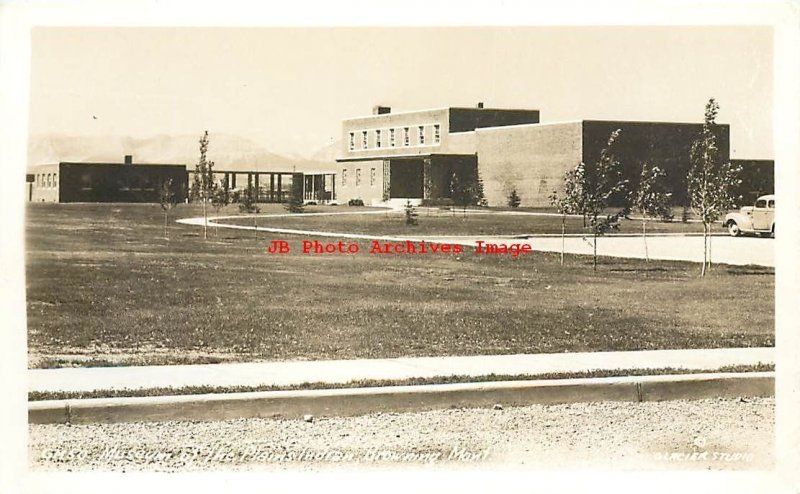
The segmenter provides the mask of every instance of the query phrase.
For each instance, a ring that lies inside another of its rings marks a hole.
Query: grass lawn
[[[403,214],[396,212],[374,215],[316,216],[311,215],[295,217],[257,218],[258,225],[264,226],[345,233],[343,232],[383,235],[405,234],[420,235],[506,235],[561,234],[562,218],[558,216],[540,216],[520,215],[521,211],[504,211],[500,214],[464,214],[461,210],[447,211],[422,208],[418,210],[418,225],[408,228]],[[702,224],[694,223],[647,221],[647,233],[691,233],[702,234]],[[572,234],[590,234],[590,230],[584,227],[582,218],[568,217],[566,221],[566,232]],[[642,220],[623,220],[617,233],[640,235],[642,230]],[[337,207],[307,207],[308,212],[337,211],[350,213],[362,210],[367,211],[374,208]],[[252,226],[255,219],[249,216],[244,218],[225,219],[219,222]],[[714,225],[714,233],[726,232],[720,225]]]
[[[594,274],[589,257],[567,256],[564,267],[558,264],[558,254],[536,253],[519,257],[439,254],[425,255],[370,255],[365,241],[359,254],[299,255],[300,238],[222,229],[205,241],[198,227],[170,224],[170,240],[163,239],[163,214],[158,205],[31,204],[27,210],[27,294],[30,362],[32,366],[160,364],[255,360],[324,359],[718,347],[774,345],[774,270],[770,268],[715,266],[707,278],[698,278],[698,267],[692,263],[604,259]],[[362,217],[324,217],[334,231],[345,231],[351,221],[371,222],[375,229],[402,226],[402,216],[377,215]],[[267,239],[289,239],[294,250],[288,255],[266,255]],[[525,229],[548,229],[553,218],[524,216]],[[179,205],[172,218],[199,215],[196,205]],[[281,220],[288,226],[305,229],[306,221],[323,221],[321,217]],[[278,206],[263,206],[263,213],[284,211]],[[262,219],[263,225],[277,225],[276,219]],[[353,210],[342,206],[328,210]]]

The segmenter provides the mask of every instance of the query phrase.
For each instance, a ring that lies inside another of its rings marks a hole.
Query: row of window
[[[56,188],[58,180],[56,173],[50,173],[46,174],[35,174],[35,183],[37,187],[42,188]]]
[[[441,131],[440,124],[427,125],[409,126],[399,128],[377,129],[372,131],[374,136],[371,147],[369,135],[370,131],[366,130],[360,131],[360,146],[356,147],[357,132],[353,131],[349,132],[349,151],[355,151],[356,149],[363,150],[374,148],[398,147],[397,138],[400,133],[403,147],[411,146],[411,136],[412,128],[416,129],[416,145],[421,146],[426,145],[426,140],[428,133],[427,129],[432,126],[432,144],[439,144],[441,140]]]
[[[376,168],[371,166],[369,177],[369,186],[372,187],[376,185]],[[358,187],[361,185],[361,167],[355,169],[355,186]],[[341,184],[343,186],[347,186],[348,178],[348,169],[342,169]]]

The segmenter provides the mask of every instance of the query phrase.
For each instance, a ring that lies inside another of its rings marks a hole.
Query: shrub
[[[256,199],[256,191],[254,187],[251,186],[246,189],[240,192],[238,197],[239,201],[239,208],[240,212],[251,213],[259,213],[261,209],[257,206]]]
[[[409,200],[404,206],[405,216],[405,221],[406,225],[413,226],[418,225],[418,215],[414,206]]]
[[[507,203],[509,207],[516,208],[521,204],[521,199],[517,192],[516,188],[513,188],[509,194]]]
[[[364,204],[363,200],[359,199],[350,199],[348,202],[348,206],[364,206]]]

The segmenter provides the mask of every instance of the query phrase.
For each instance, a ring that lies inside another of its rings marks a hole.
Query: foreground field
[[[359,254],[300,255],[300,237],[285,236],[294,249],[287,255],[266,255],[266,242],[280,237],[211,229],[209,240],[202,240],[200,228],[171,224],[169,241],[163,238],[163,214],[157,205],[31,205],[27,211],[27,281],[29,344],[32,366],[194,363],[239,360],[329,359],[414,356],[761,346],[774,345],[774,270],[765,268],[716,266],[709,277],[698,278],[696,264],[608,259],[593,273],[588,258],[570,255],[561,267],[556,254],[538,253],[517,257],[463,254],[371,255],[365,240]],[[356,220],[373,222],[376,228],[403,228],[402,217],[378,214]],[[356,217],[324,217],[340,232]],[[197,206],[180,205],[173,217],[198,216]],[[541,234],[538,217],[526,217],[525,229]],[[310,218],[286,218],[294,227],[305,228]],[[542,217],[541,229],[551,229],[552,218]],[[278,206],[261,208],[266,212],[283,212]]]

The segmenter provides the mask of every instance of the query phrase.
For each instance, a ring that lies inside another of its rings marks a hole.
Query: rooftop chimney
[[[124,164],[127,165],[132,165],[133,161],[133,159],[132,155],[125,155],[124,158]]]
[[[373,115],[377,115],[388,114],[391,112],[391,107],[385,106],[377,105],[373,107]]]
[[[479,109],[483,109],[484,107],[484,103],[482,102],[478,102],[477,104],[477,108]]]

